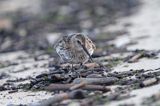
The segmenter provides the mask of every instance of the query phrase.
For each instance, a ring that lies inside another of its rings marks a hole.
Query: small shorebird
[[[63,61],[66,62],[73,64],[71,65],[75,64],[79,64],[83,65],[85,63],[90,59],[92,61],[93,61],[91,57],[91,56],[96,48],[92,41],[85,35],[80,33],[76,33],[71,35],[65,36],[64,36],[56,43],[54,47],[55,47],[56,51]]]

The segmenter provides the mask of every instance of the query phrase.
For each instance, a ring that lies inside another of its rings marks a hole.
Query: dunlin
[[[92,60],[91,56],[96,48],[94,44],[93,43],[90,38],[83,34],[79,33],[76,33],[71,35],[65,36],[63,36],[55,45],[55,47],[56,51],[63,61],[66,62],[73,64],[82,64],[86,63],[90,58]]]

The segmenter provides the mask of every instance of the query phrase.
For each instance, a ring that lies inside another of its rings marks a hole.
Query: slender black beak
[[[87,54],[92,62],[94,62],[91,56],[85,46],[83,44],[82,45],[80,41],[77,41],[78,43],[83,49]]]

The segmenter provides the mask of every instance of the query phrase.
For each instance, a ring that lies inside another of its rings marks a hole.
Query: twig
[[[48,86],[44,88],[49,91],[62,90],[64,91],[69,90],[73,90],[81,88],[81,89],[91,91],[104,91],[105,92],[110,91],[110,88],[106,86],[96,85],[86,85],[85,83],[82,83],[78,84],[51,84]]]
[[[98,67],[100,66],[96,63],[87,63],[83,65],[86,66],[88,68],[93,68]],[[63,64],[59,67],[65,68],[69,66],[71,67],[72,64],[66,63],[68,64]],[[79,64],[73,64],[73,67],[79,67]]]
[[[157,78],[151,78],[146,80],[145,80],[141,83],[140,84],[141,87],[149,86],[156,83],[158,80]]]
[[[139,58],[141,58],[144,52],[140,52],[142,53],[139,53],[134,56],[130,59],[129,59],[128,63],[129,61],[130,63],[138,61]]]
[[[112,77],[108,77],[106,78],[76,78],[73,82],[73,84],[78,84],[82,82],[84,82],[88,84],[92,84],[97,85],[104,84],[109,85],[114,83],[119,80],[117,79],[119,78]]]
[[[67,93],[63,93],[55,95],[52,97],[46,100],[44,100],[37,104],[30,104],[30,106],[49,106],[62,101],[68,99],[81,99],[85,98],[85,95],[83,91],[81,90],[77,90]]]
[[[70,90],[74,90],[79,88],[83,88],[86,87],[87,83],[84,82],[80,82],[82,83],[76,84],[70,87]]]

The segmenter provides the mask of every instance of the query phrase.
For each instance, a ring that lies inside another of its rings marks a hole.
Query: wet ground
[[[94,31],[95,36],[91,36],[97,47],[97,49],[93,55],[94,63],[87,63],[84,68],[80,69],[78,65],[74,63],[74,72],[70,73],[71,68],[68,63],[60,64],[60,63],[56,53],[54,52],[50,55],[50,49],[47,45],[47,54],[46,51],[46,46],[39,46],[40,42],[35,45],[25,46],[25,48],[31,48],[31,50],[20,50],[16,48],[11,49],[12,46],[7,46],[5,45],[11,44],[16,41],[9,40],[9,43],[2,43],[4,46],[1,46],[2,53],[0,55],[0,105],[38,105],[42,106],[49,105],[59,105],[63,106],[67,105],[72,106],[78,105],[83,106],[97,105],[114,106],[156,106],[160,105],[160,56],[160,37],[159,33],[160,25],[160,15],[158,14],[159,8],[159,0],[147,1],[149,0],[143,0],[140,6],[135,9],[136,13],[124,17],[118,18],[114,24],[109,24],[95,28]],[[52,42],[59,37],[59,33],[46,33],[49,42]],[[22,35],[22,39],[26,35],[24,29],[18,29],[18,34]],[[41,48],[41,50],[32,51],[34,47]],[[84,23],[90,23],[89,21],[85,21],[81,27],[85,26]],[[58,27],[54,29],[64,30]],[[4,39],[4,40],[8,41],[9,37]],[[99,61],[103,66],[98,65]],[[22,41],[22,45],[27,44]],[[19,48],[23,49],[24,45]],[[91,25],[90,27],[96,27]],[[31,40],[33,37],[29,37]]]

